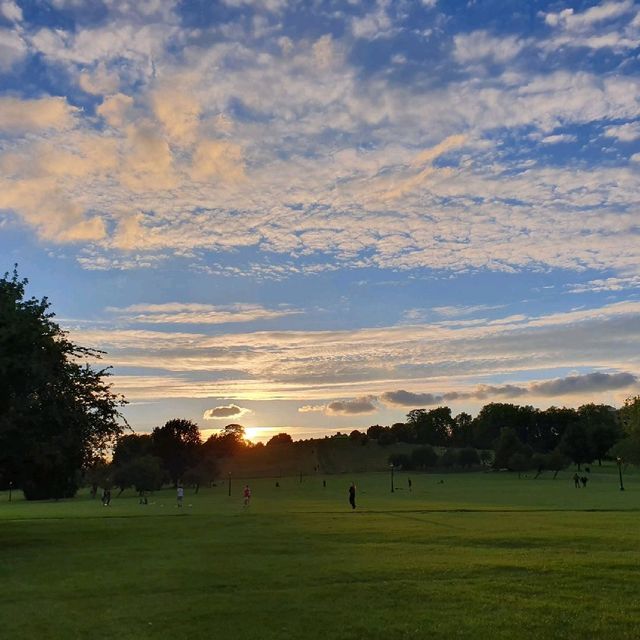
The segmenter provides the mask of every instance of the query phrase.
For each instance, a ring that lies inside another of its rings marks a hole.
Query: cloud
[[[429,393],[415,393],[402,390],[384,392],[379,398],[385,405],[403,407],[417,407],[433,405],[442,403],[443,399],[442,395],[436,395]]]
[[[509,59],[524,42],[475,33],[478,45],[492,59],[515,63],[508,71],[469,78],[455,76],[442,82],[401,82],[380,65],[365,75],[353,59],[351,35],[280,39],[283,49],[265,43],[236,25],[215,25],[206,33],[183,27],[171,4],[108,3],[110,20],[99,26],[34,30],[30,45],[46,68],[61,70],[103,99],[94,111],[89,103],[81,112],[55,97],[64,115],[40,130],[42,117],[29,120],[29,101],[19,101],[5,124],[9,135],[27,129],[32,134],[2,149],[7,155],[36,157],[36,149],[69,150],[69,129],[99,135],[115,145],[116,169],[67,174],[62,184],[35,182],[27,162],[24,174],[12,173],[8,220],[29,225],[53,242],[85,241],[77,260],[88,268],[154,267],[189,248],[196,268],[245,276],[286,277],[286,273],[306,274],[339,269],[439,270],[454,273],[481,269],[514,272],[532,269],[595,269],[618,274],[639,269],[640,260],[633,223],[638,178],[632,159],[628,167],[587,162],[547,166],[528,145],[530,132],[549,143],[561,141],[554,132],[585,125],[599,132],[639,120],[640,82],[633,74],[551,67],[539,61],[534,70],[514,66],[520,57]],[[52,231],[60,225],[36,214],[31,189],[44,192],[43,203],[59,202],[55,215],[71,202],[78,218],[94,221],[78,233]],[[402,28],[402,17],[390,3],[377,3],[372,13],[376,19],[355,27],[373,38],[389,20],[389,30]],[[252,263],[220,266],[226,253],[250,247]],[[512,140],[523,163],[516,166],[508,151]],[[435,67],[446,70],[452,50]],[[212,251],[220,255],[215,264],[205,264]],[[614,8],[621,23],[628,15]],[[413,70],[418,63],[406,52]]]
[[[203,416],[203,420],[223,420],[231,418],[238,418],[254,412],[250,409],[241,407],[234,404],[218,406],[217,407],[205,410]]]
[[[386,10],[389,3],[383,0],[377,0],[376,6],[375,10],[363,16],[352,18],[351,25],[351,32],[355,38],[372,40],[378,38],[382,38],[390,36],[392,31],[392,22]]]
[[[315,412],[330,416],[368,415],[376,412],[378,408],[375,403],[376,399],[374,396],[365,396],[352,399],[333,401],[327,404],[315,405],[305,405],[298,408],[298,413],[310,413]]]
[[[233,399],[277,399],[300,400],[302,404],[317,405],[332,397],[370,398],[398,388],[413,393],[429,393],[453,401],[446,393],[468,394],[517,393],[513,386],[529,390],[528,384],[513,382],[509,385],[471,386],[474,380],[485,382],[496,376],[514,381],[541,378],[548,369],[575,369],[600,370],[607,368],[637,376],[640,372],[640,302],[629,301],[600,307],[494,323],[490,321],[469,325],[464,320],[406,326],[381,327],[344,331],[262,331],[223,333],[154,331],[135,329],[103,330],[76,329],[72,333],[73,341],[106,350],[113,366],[164,372],[170,378],[180,375],[205,375],[209,381],[197,386],[205,396]],[[161,398],[165,390],[159,386],[151,391]]]
[[[460,63],[465,64],[471,62],[475,64],[480,60],[488,60],[494,63],[503,64],[512,60],[523,50],[527,43],[515,36],[493,37],[487,32],[481,30],[454,36],[454,58]]]
[[[626,0],[622,1],[604,2],[602,4],[594,6],[580,13],[576,13],[573,8],[568,8],[556,13],[551,12],[543,14],[546,24],[553,27],[561,27],[568,30],[578,31],[604,21],[611,20],[630,13],[634,9],[634,4],[632,0]]]
[[[350,400],[346,400],[334,401],[327,404],[325,410],[325,415],[336,416],[363,415],[374,413],[379,409],[374,402],[374,398],[370,396],[366,397],[361,397]]]
[[[37,99],[23,99],[8,97],[0,97],[0,129],[10,133],[19,132],[17,133],[35,132],[48,129],[60,130],[70,128],[74,123],[74,119],[77,109],[69,105],[65,98],[55,97],[48,97]]]
[[[195,141],[202,108],[187,84],[184,80],[168,79],[151,93],[151,102],[154,115],[161,124],[167,137],[171,140],[182,145],[190,145]]]
[[[497,385],[480,384],[470,390],[448,391],[436,394],[430,393],[417,393],[401,390],[382,393],[379,398],[383,403],[389,406],[406,407],[420,407],[464,400],[475,400],[490,401],[497,398],[508,398],[512,399],[527,396],[549,397],[594,394],[626,388],[638,383],[638,376],[627,372],[611,374],[598,372],[587,374],[570,376],[520,385],[513,384]]]
[[[596,279],[583,283],[567,285],[570,293],[598,292],[603,291],[621,291],[631,289],[640,288],[640,275],[636,276],[624,277],[613,277],[601,279]]]
[[[432,311],[441,316],[448,318],[453,318],[470,315],[474,315],[478,312],[493,310],[501,308],[501,305],[493,305],[482,304],[478,305],[453,305],[433,307]]]
[[[118,314],[119,319],[132,323],[158,324],[162,323],[173,324],[215,324],[249,322],[260,320],[268,320],[300,314],[301,311],[289,308],[273,309],[268,309],[260,305],[252,304],[239,304],[218,306],[208,304],[171,302],[159,304],[137,304],[122,308],[108,307],[107,312]]]
[[[21,22],[23,18],[22,9],[12,0],[3,0],[0,3],[0,13],[8,20],[15,22]]]
[[[298,408],[298,412],[303,413],[324,412],[326,408],[326,405],[305,405]]]
[[[632,0],[626,0],[622,2],[605,2],[578,13],[571,8],[564,9],[557,13],[552,12],[539,14],[544,18],[546,24],[554,30],[553,36],[548,40],[540,43],[541,48],[550,52],[562,47],[583,47],[595,50],[607,48],[620,52],[637,47],[638,31],[634,11],[634,4]],[[632,20],[623,21],[624,17],[633,18]],[[603,23],[608,23],[606,27]]]
[[[610,126],[605,128],[604,135],[608,137],[612,137],[622,142],[631,142],[640,138],[640,122],[634,122],[630,123],[626,123],[621,125]]]
[[[0,71],[7,71],[26,56],[28,49],[23,39],[19,34],[12,30],[0,28]]]
[[[85,92],[96,95],[114,94],[118,91],[120,83],[119,74],[115,71],[109,71],[104,63],[100,63],[93,71],[85,71],[80,74],[78,80],[79,85]]]
[[[202,140],[197,145],[193,155],[192,174],[195,181],[206,181],[213,178],[223,181],[238,181],[245,178],[244,166],[241,147],[233,142],[222,140]]]
[[[590,374],[570,376],[542,382],[534,383],[529,386],[529,392],[536,395],[547,396],[556,396],[591,393],[595,393],[626,388],[638,382],[638,376],[627,372],[612,374],[596,372]]]
[[[574,142],[578,139],[575,135],[565,134],[554,134],[542,137],[540,141],[544,144],[553,144]]]
[[[167,141],[156,128],[147,123],[135,126],[130,126],[127,131],[127,149],[125,162],[121,174],[121,182],[134,192],[146,192],[151,189],[162,190],[168,190],[178,185],[178,178],[174,170],[173,154]]]

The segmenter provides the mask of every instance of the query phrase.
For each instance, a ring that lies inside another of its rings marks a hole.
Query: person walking
[[[576,472],[573,477],[575,488],[580,488],[580,478]]]
[[[244,507],[248,507],[250,503],[251,497],[251,491],[249,485],[245,485],[243,492],[243,501]]]
[[[349,503],[351,506],[354,511],[356,507],[356,487],[354,483],[352,482],[350,487],[349,490]]]

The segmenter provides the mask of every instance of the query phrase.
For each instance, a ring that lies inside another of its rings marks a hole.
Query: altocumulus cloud
[[[219,406],[214,408],[205,410],[203,415],[203,419],[208,420],[221,420],[231,418],[238,418],[248,414],[253,413],[251,409],[240,407],[234,404]]]

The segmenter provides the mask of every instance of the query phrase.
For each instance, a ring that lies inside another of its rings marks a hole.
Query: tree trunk
[[[553,477],[553,479],[557,479],[556,478],[559,472],[559,468],[558,470],[555,470]]]

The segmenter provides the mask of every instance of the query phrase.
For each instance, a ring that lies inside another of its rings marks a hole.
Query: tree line
[[[597,461],[599,465],[607,457],[620,458],[635,464],[640,464],[640,396],[628,398],[621,410],[604,404],[585,404],[576,409],[552,406],[544,410],[529,406],[521,406],[509,403],[489,403],[483,407],[475,418],[464,412],[454,416],[450,408],[445,406],[432,409],[416,409],[409,412],[406,421],[389,426],[373,425],[364,432],[354,431],[349,436],[354,439],[373,439],[383,446],[398,442],[426,445],[421,454],[414,450],[413,455],[430,457],[435,467],[433,446],[445,448],[444,459],[438,463],[442,466],[468,466],[481,461],[482,451],[494,450],[492,465],[496,468],[522,471],[535,468],[539,470],[550,469],[556,471],[571,462],[579,466]],[[403,463],[406,468],[421,468],[419,461],[404,458]]]
[[[197,424],[177,417],[147,434],[132,434],[120,411],[127,401],[112,391],[109,382],[110,369],[98,367],[103,352],[75,345],[53,319],[48,298],[25,297],[26,279],[19,279],[16,269],[0,278],[0,489],[21,488],[28,499],[73,497],[83,481],[95,488],[106,485],[150,491],[167,482],[192,484],[195,488],[216,478],[220,460],[237,455],[253,446],[245,440],[243,427],[233,423],[203,442]],[[418,445],[410,456],[394,460],[398,465],[423,469],[436,465],[470,467],[491,456],[495,467],[520,471],[531,467],[557,469],[569,461],[579,465],[613,456],[640,465],[640,396],[629,398],[619,411],[607,405],[585,404],[577,409],[552,407],[545,410],[505,403],[487,403],[475,418],[464,412],[453,416],[450,407],[410,410],[405,421],[388,426],[373,425],[364,432],[354,430],[349,437],[359,443],[375,442],[382,447],[399,441]],[[290,435],[282,433],[272,438],[266,446],[292,443]],[[444,453],[438,454],[434,448],[444,448]]]

